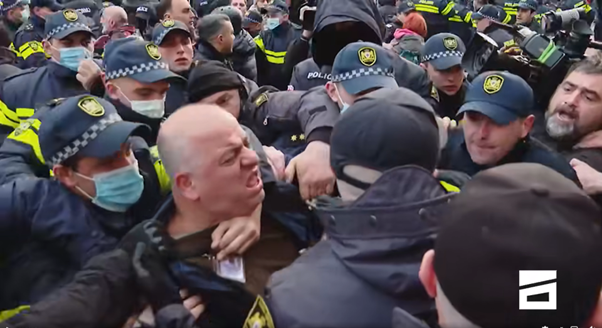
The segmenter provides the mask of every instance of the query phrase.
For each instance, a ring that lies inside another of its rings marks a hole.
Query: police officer
[[[302,30],[289,23],[289,9],[286,3],[281,0],[274,0],[268,7],[268,17],[265,24],[267,29],[261,32],[255,39],[257,45],[256,58],[258,81],[258,85],[272,85],[281,90],[286,89],[287,81],[283,80],[283,66],[288,47],[292,42],[300,37]]]
[[[131,38],[127,38],[110,42],[106,48],[105,63],[106,97],[117,109],[124,120],[143,123],[147,124],[152,129],[148,142],[153,147],[161,123],[165,116],[165,102],[170,82],[175,81],[180,82],[186,79],[170,71],[168,63],[163,60],[158,48],[155,44]]]
[[[1,11],[2,11],[2,15],[0,19],[0,24],[4,25],[5,28],[9,35],[10,41],[13,42],[14,40],[15,34],[19,28],[24,22],[28,20],[30,15],[29,6],[24,1],[20,0],[6,0],[8,1],[3,1]],[[11,48],[14,50],[14,44]]]
[[[427,24],[427,39],[436,34],[450,31],[450,23],[456,15],[455,2],[450,0],[420,0],[415,2],[415,9],[423,15]],[[463,21],[459,16],[456,20],[461,23]]]
[[[49,53],[45,53],[45,49],[42,44],[42,40],[47,37],[47,30],[45,30],[45,24],[47,17],[53,13],[64,8],[54,0],[33,0],[30,2],[31,16],[19,29],[16,33],[13,42],[15,51],[18,53],[20,61],[18,65],[22,68],[26,68],[42,66],[46,63],[46,59],[51,57]]]
[[[90,29],[85,23],[85,16],[72,10],[64,10],[47,16],[43,47],[40,42],[40,51],[48,54],[51,58],[46,66],[30,69],[6,79],[0,97],[0,131],[3,140],[21,121],[33,115],[37,104],[43,104],[53,99],[71,96],[87,92],[84,87],[76,78],[80,62],[85,59],[92,57],[93,47],[92,39],[93,35]],[[35,47],[37,41],[32,41],[30,46]]]
[[[124,120],[139,123],[146,123],[152,130],[146,136],[143,148],[155,145],[157,132],[165,114],[165,100],[170,81],[184,79],[178,75],[169,71],[168,64],[162,61],[156,45],[144,41],[132,38],[126,38],[111,42],[107,46],[105,62],[106,74],[106,100],[112,104]],[[47,109],[43,106],[31,119],[24,121],[7,139],[0,149],[0,182],[9,181],[21,175],[34,175],[44,177],[48,177],[48,171],[43,168],[44,160],[41,153],[37,134],[45,119]],[[150,167],[145,169],[163,192],[167,192],[169,188],[169,180],[156,154],[156,149],[152,148],[143,155],[149,158]]]
[[[476,21],[477,29],[480,32],[485,34],[495,41],[499,48],[512,46],[515,44],[512,35],[492,22],[504,22],[504,18],[508,15],[500,8],[493,5],[485,5],[477,12],[472,15],[473,19]]]
[[[171,71],[187,79],[193,63],[194,46],[190,30],[183,22],[168,19],[156,25],[153,30],[152,37],[153,43],[158,46],[159,52],[163,60],[167,62]],[[166,116],[168,116],[180,107],[185,104],[186,98],[186,88],[187,84],[185,80],[174,79],[170,85],[166,98]]]
[[[422,50],[421,59],[432,83],[432,87],[431,96],[435,99],[438,104],[435,111],[440,117],[446,117],[455,118],[458,111],[464,102],[464,97],[468,84],[464,79],[464,72],[461,65],[463,56],[466,50],[465,45],[459,37],[450,33],[441,33],[433,36],[426,42]]]
[[[510,73],[494,71],[483,73],[473,80],[466,94],[465,103],[460,109],[457,115],[463,115],[462,131],[455,131],[451,134],[447,144],[442,153],[440,168],[460,171],[472,176],[487,168],[504,164],[521,162],[538,163],[549,167],[557,171],[573,181],[578,181],[575,173],[566,160],[529,136],[535,119],[531,114],[534,103],[534,97],[533,92],[529,85],[520,77]]]
[[[145,125],[123,121],[111,104],[102,99],[86,95],[64,99],[48,112],[39,132],[40,150],[48,166],[54,173],[55,179],[17,179],[0,187],[0,231],[2,267],[0,271],[3,278],[1,283],[0,310],[13,309],[36,302],[49,293],[70,281],[74,275],[92,256],[111,250],[125,233],[139,220],[140,208],[133,205],[139,202],[143,206],[150,207],[148,201],[144,196],[145,182],[129,142],[131,136],[147,133]]]
[[[516,18],[516,23],[520,25],[525,26],[537,33],[542,33],[541,26],[537,21],[535,17],[538,8],[538,4],[536,0],[520,0],[518,12]]]

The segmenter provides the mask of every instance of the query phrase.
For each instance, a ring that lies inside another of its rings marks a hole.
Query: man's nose
[[[258,165],[259,159],[259,158],[256,152],[248,148],[246,148],[242,151],[244,152],[242,161],[242,165],[245,166],[254,166]]]

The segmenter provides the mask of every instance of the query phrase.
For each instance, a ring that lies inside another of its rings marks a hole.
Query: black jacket
[[[390,327],[392,322],[392,312],[395,307],[399,307],[411,314],[431,323],[436,323],[435,304],[426,293],[417,276],[423,254],[433,247],[438,225],[432,218],[451,197],[433,176],[431,172],[414,166],[394,168],[380,178],[358,199],[351,203],[343,203],[338,199],[322,198],[317,205],[316,211],[325,227],[327,238],[307,251],[289,267],[274,274],[270,281],[266,298],[276,327],[295,327],[314,328],[331,327],[361,328],[368,327]]]
[[[444,92],[437,89],[436,87],[432,86],[432,97],[436,100],[438,104],[435,108],[435,112],[441,117],[448,117],[452,119],[456,119],[456,115],[458,111],[463,104],[466,91],[469,85],[469,83],[465,80],[462,85],[461,89],[454,95],[450,96]]]
[[[231,69],[233,69],[232,63],[229,57],[219,52],[209,43],[203,40],[198,40],[196,50],[195,59],[200,60],[218,61],[222,63]]]
[[[234,43],[233,53],[231,58],[233,69],[246,78],[257,82],[257,66],[255,56],[256,44],[252,36],[246,30],[242,30],[235,38]]]

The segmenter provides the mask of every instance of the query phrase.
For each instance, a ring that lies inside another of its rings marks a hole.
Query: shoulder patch
[[[173,27],[175,24],[175,22],[173,20],[169,19],[162,21],[162,25],[167,28]]]
[[[257,298],[247,318],[244,323],[244,328],[275,328],[272,317],[267,306],[265,302],[261,296],[257,296]]]
[[[17,137],[22,134],[29,129],[32,125],[34,121],[34,119],[28,119],[24,121],[14,130],[13,134],[16,138]]]
[[[434,85],[430,87],[432,88],[431,89],[430,96],[438,102],[440,101],[440,97],[439,96],[438,91]]]
[[[259,107],[260,106],[267,102],[269,98],[268,97],[266,93],[263,93],[256,98],[254,102],[255,106]]]

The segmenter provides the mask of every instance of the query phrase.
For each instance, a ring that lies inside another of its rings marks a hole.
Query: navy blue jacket
[[[54,99],[74,96],[86,93],[88,93],[76,78],[77,73],[50,60],[47,65],[42,67],[26,70],[19,74],[13,75],[5,80],[0,96],[0,143],[4,140],[8,134],[20,124],[22,120],[28,119],[35,113],[35,109],[48,102]]]
[[[132,215],[106,211],[94,205],[68,190],[57,181],[47,179],[31,178],[15,180],[0,187],[0,291],[0,309],[10,309],[36,302],[49,293],[68,283],[90,258],[96,255],[113,249],[121,238],[136,222]]]
[[[578,182],[576,174],[567,161],[559,154],[555,152],[536,139],[528,137],[516,145],[514,149],[494,166],[512,163],[537,163],[552,168],[569,179]],[[471,176],[490,167],[479,165],[473,162],[466,147],[463,131],[459,130],[451,133],[447,144],[442,153],[439,165],[439,168],[463,172]]]

